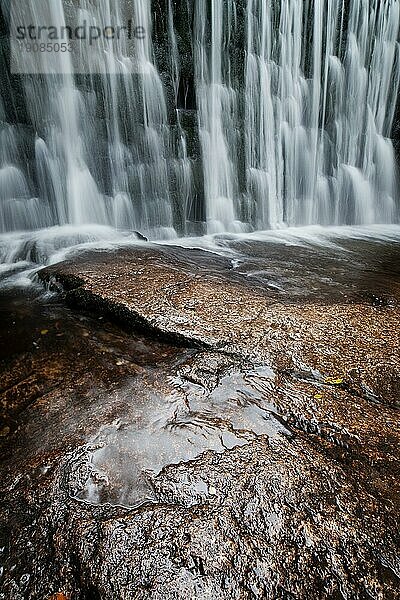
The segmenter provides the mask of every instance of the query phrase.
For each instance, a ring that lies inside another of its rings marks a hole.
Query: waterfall
[[[201,219],[209,233],[316,224],[328,225],[394,223],[399,219],[396,166],[391,134],[395,117],[400,75],[399,29],[400,0],[245,0],[196,0],[192,3],[166,0],[161,15],[149,0],[81,0],[73,4],[64,0],[0,0],[10,28],[13,21],[62,27],[73,20],[76,25],[123,26],[130,20],[142,27],[146,35],[134,41],[100,39],[90,47],[81,42],[78,54],[42,52],[30,56],[30,73],[10,74],[9,51],[4,36],[0,58],[3,73],[0,106],[0,233],[44,228],[56,225],[106,225],[127,231],[140,230],[154,238],[190,233],[189,222]]]
[[[218,231],[233,228],[236,219],[235,202],[237,195],[237,163],[235,136],[235,124],[237,97],[237,92],[231,87],[229,79],[229,68],[223,68],[224,55],[230,42],[230,34],[235,6],[234,0],[223,1],[211,0],[211,21],[210,52],[207,51],[207,0],[200,0],[197,4],[195,43],[197,47],[196,65],[197,71],[197,88],[199,111],[199,129],[203,152],[206,212],[209,232]]]
[[[312,3],[301,0],[283,0],[279,3],[268,3],[261,0],[249,0],[247,6],[248,29],[245,98],[245,123],[247,192],[255,204],[255,220],[257,228],[274,227],[285,221],[288,225],[311,224],[356,224],[393,221],[397,218],[394,183],[395,165],[392,143],[389,139],[397,95],[399,71],[398,57],[399,3],[360,0],[350,3],[349,14],[345,14],[346,3],[338,0],[316,0]]]
[[[86,75],[74,74],[74,66],[68,53],[39,53],[37,60],[41,61],[39,72],[48,75],[22,75],[21,79],[30,123],[36,134],[34,171],[38,186],[31,183],[31,193],[39,192],[41,196],[37,207],[39,213],[47,214],[46,207],[50,204],[52,214],[47,221],[41,216],[42,225],[96,223],[131,229],[140,228],[147,231],[172,228],[173,222],[167,170],[168,138],[167,112],[161,79],[153,63],[151,37],[147,36],[136,45],[134,58],[129,56],[129,49],[122,45],[94,48],[88,53],[83,45]],[[147,0],[136,0],[134,4],[101,0],[95,3],[90,0],[82,0],[76,13],[76,24],[88,23],[103,26],[110,23],[122,25],[130,15],[147,31],[151,32],[151,14]],[[66,26],[63,0],[44,0],[40,3],[33,1],[12,5],[14,20],[35,25],[50,24],[60,28]],[[8,206],[11,217],[3,225],[3,231],[23,228],[20,206],[14,202],[15,195],[10,194]],[[29,208],[33,206],[26,201],[26,220],[36,217]],[[15,186],[20,190],[21,173],[17,172]],[[11,166],[6,164],[4,168],[12,175]],[[10,125],[2,124],[4,128],[10,130]]]

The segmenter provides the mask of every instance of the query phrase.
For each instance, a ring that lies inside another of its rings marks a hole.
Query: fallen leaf
[[[337,377],[339,378],[331,377],[327,377],[326,379],[325,377],[325,382],[331,384],[335,385],[339,385],[343,383],[343,378]]]
[[[47,329],[43,329],[42,331],[41,329],[41,335],[45,335],[49,332],[48,331]]]
[[[315,394],[314,397],[316,399],[322,399],[323,395],[322,397],[322,394]]]

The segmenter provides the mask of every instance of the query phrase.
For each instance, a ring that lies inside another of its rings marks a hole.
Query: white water
[[[399,63],[395,64],[395,56],[399,54],[399,2],[380,2],[361,0],[345,3],[340,0],[315,0],[314,4],[301,0],[283,0],[278,4],[255,0],[248,0],[246,86],[245,90],[246,124],[246,166],[247,188],[250,203],[256,198],[255,219],[258,228],[273,227],[285,222],[291,225],[319,223],[334,224],[390,223],[396,220],[394,177],[395,167],[392,144],[389,139],[397,94]],[[348,4],[350,13],[346,16],[341,8]]]
[[[155,64],[150,3],[146,0],[79,0],[76,22],[125,24],[128,17],[144,27],[148,35],[133,48],[124,43],[100,45],[81,57],[89,74],[82,79],[74,75],[69,54],[39,54],[42,70],[62,73],[54,76],[20,76],[26,101],[28,125],[6,119],[4,107],[19,98],[2,97],[0,104],[0,232],[7,232],[70,224],[81,226],[100,224],[128,231],[137,229],[156,239],[186,232],[188,214],[195,203],[202,204],[209,234],[224,231],[236,232],[296,225],[352,225],[399,222],[393,146],[390,139],[400,75],[399,36],[400,0],[381,1],[375,0],[284,0],[278,1],[246,0],[244,14],[234,0],[195,0],[193,20],[193,66],[199,138],[202,152],[204,199],[195,190],[187,137],[180,112],[166,94],[162,78],[170,77],[177,101],[181,69],[176,30],[175,2],[166,2],[165,25],[169,51],[169,73],[161,77]],[[28,10],[30,23],[65,24],[64,0],[30,0],[13,4],[17,11]],[[171,113],[177,116],[171,128]]]
[[[34,165],[27,165],[22,148],[18,148],[18,125],[2,123],[2,133],[10,138],[9,145],[16,147],[14,160],[6,154],[1,172],[3,191],[9,203],[0,206],[0,226],[2,231],[25,229],[27,221],[33,218],[32,227],[59,224],[107,224],[118,228],[151,230],[173,227],[166,158],[168,139],[167,113],[161,80],[152,61],[152,44],[150,36],[136,43],[135,52],[130,52],[122,43],[92,48],[89,53],[82,45],[83,60],[89,73],[83,86],[79,86],[74,76],[71,56],[67,53],[40,53],[35,55],[40,64],[40,71],[59,75],[43,77],[25,75],[21,78],[27,102],[28,117],[36,133]],[[80,0],[75,22],[104,25],[126,23],[130,17],[151,33],[151,16],[147,0],[135,0],[133,6],[126,2]],[[39,3],[33,1],[13,4],[15,21],[37,24],[51,24],[59,28],[66,25],[63,0],[44,0]],[[23,174],[32,166],[35,172],[37,187]],[[38,205],[30,203],[29,196],[41,194]],[[19,207],[25,199],[25,215]],[[13,162],[21,163],[20,171],[16,170]],[[98,110],[104,111],[99,119]]]
[[[233,228],[236,212],[234,202],[238,194],[237,171],[235,162],[236,150],[235,138],[236,134],[235,123],[237,99],[237,92],[230,86],[229,73],[223,72],[223,48],[227,49],[230,43],[230,34],[234,19],[235,4],[233,0],[222,2],[218,0],[211,0],[211,37],[210,51],[207,44],[209,24],[207,20],[207,0],[197,1],[195,21],[196,69],[199,121],[199,130],[203,153],[205,198],[208,230],[215,231]]]

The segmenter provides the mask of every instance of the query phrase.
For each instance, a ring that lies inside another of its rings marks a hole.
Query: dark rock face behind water
[[[2,354],[2,409],[5,416],[1,485],[3,586],[1,599],[48,598],[59,591],[72,599],[142,599],[361,598],[392,599],[400,597],[399,374],[399,245],[344,241],[340,251],[252,243],[232,242],[230,246],[242,256],[239,265],[224,257],[193,250],[157,246],[88,254],[40,271],[40,278],[60,293],[72,311],[58,304],[38,308],[31,321],[16,305],[10,319],[27,332],[25,342],[12,349],[13,360]]]

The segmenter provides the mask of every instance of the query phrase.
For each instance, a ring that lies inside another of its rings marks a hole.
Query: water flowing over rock
[[[290,0],[266,2],[262,0],[169,2],[140,0],[82,1],[76,9],[69,2],[44,0],[39,11],[32,0],[11,3],[15,19],[28,19],[37,26],[51,18],[53,26],[62,27],[66,22],[126,25],[130,18],[147,32],[133,47],[125,43],[99,49],[93,45],[84,57],[87,74],[74,74],[69,54],[41,53],[38,59],[44,74],[55,70],[59,75],[7,75],[7,31],[2,39],[2,94],[0,178],[0,231],[7,231],[63,224],[105,224],[124,229],[137,229],[155,238],[194,232],[209,231],[239,231],[300,224],[353,224],[398,222],[399,212],[395,189],[395,160],[391,138],[399,80],[399,1]]]
[[[400,600],[400,225],[398,167],[400,159],[400,0],[0,0],[0,457],[0,600]],[[93,28],[101,33],[88,44],[79,36],[71,42],[77,52],[25,52],[33,38],[15,41],[15,25],[26,24],[35,31]]]

